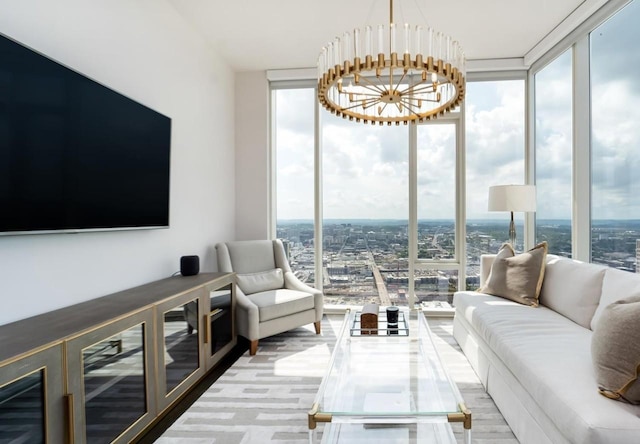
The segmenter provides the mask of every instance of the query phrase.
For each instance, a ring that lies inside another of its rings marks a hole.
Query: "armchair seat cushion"
[[[258,308],[260,322],[264,322],[270,320],[309,310],[314,308],[314,297],[312,294],[295,290],[285,289],[276,289],[252,294],[247,296]]]

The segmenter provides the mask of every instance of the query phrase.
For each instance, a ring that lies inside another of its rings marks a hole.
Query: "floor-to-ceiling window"
[[[495,185],[524,184],[525,162],[525,79],[503,80],[469,82],[467,86],[465,125],[466,179],[466,288],[475,289],[479,287],[480,255],[487,253],[496,253],[501,245],[509,239],[509,214],[488,212],[488,195],[489,187]],[[517,243],[521,252],[523,246],[523,213],[516,213]]]
[[[319,135],[314,135],[314,88],[273,88],[273,91],[276,235],[287,243],[293,268],[302,279],[323,288],[327,304],[358,305],[370,302],[405,305],[409,303],[409,292],[413,289],[417,303],[432,300],[451,301],[453,292],[465,286],[457,281],[465,274],[469,288],[476,288],[478,280],[477,264],[481,253],[496,251],[508,235],[508,214],[487,213],[487,196],[489,185],[524,182],[524,79],[468,82],[468,106],[466,123],[468,191],[467,209],[472,220],[466,225],[471,234],[464,245],[465,221],[461,220],[460,199],[465,198],[459,184],[463,182],[460,111],[427,124],[391,126],[367,125],[335,117],[324,110],[320,111]],[[321,232],[322,263],[316,265],[318,276],[314,274],[314,163],[315,137],[320,146],[321,174],[317,180],[322,191]],[[415,180],[410,179],[410,162],[415,162]],[[463,274],[466,255],[472,265]],[[410,217],[415,217],[414,233],[410,231]],[[521,235],[522,220],[519,214],[518,228]],[[411,187],[416,201],[410,203]]]
[[[460,274],[460,255],[458,238],[459,234],[458,225],[463,222],[458,218],[458,190],[459,176],[458,172],[459,138],[459,112],[452,117],[416,126],[416,216],[415,252],[416,258],[413,268],[416,302],[444,301],[451,302],[453,293],[458,290],[458,281]]]
[[[621,269],[638,272],[637,259],[640,255],[640,167],[640,91],[637,74],[640,70],[640,2],[636,0],[630,4],[590,33],[591,117],[591,160],[592,170],[591,183],[591,251],[592,261]]]
[[[312,285],[315,281],[314,255],[315,251],[314,236],[314,160],[315,138],[314,120],[315,92],[314,88],[295,88],[291,89],[273,89],[272,96],[274,123],[274,136],[276,232],[276,236],[284,242],[292,269],[302,281]]]
[[[572,253],[572,202],[573,98],[572,50],[569,49],[535,74],[534,87],[535,91],[535,178],[537,197],[536,224],[536,242],[547,241],[550,253],[571,257]]]
[[[321,117],[323,215],[323,288],[326,304],[357,305],[369,303],[407,305],[408,268],[407,262],[408,238],[408,126],[373,126],[338,118],[323,110]]]

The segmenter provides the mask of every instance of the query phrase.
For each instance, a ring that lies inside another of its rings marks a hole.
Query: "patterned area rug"
[[[322,335],[315,335],[312,324],[260,341],[257,355],[250,357],[248,351],[195,402],[156,442],[160,444],[257,444],[261,443],[284,444],[308,444],[307,413],[312,404],[331,354],[343,317],[339,315],[329,315],[322,320]],[[477,444],[519,444],[490,397],[486,393],[452,336],[452,319],[428,319],[440,354],[473,414],[472,443]],[[463,442],[461,424],[452,424],[454,434],[459,444]],[[322,424],[318,429],[318,443],[321,437]]]

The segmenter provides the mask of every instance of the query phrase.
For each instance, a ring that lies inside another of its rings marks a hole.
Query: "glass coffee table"
[[[395,443],[456,443],[455,439],[449,422],[462,422],[464,429],[464,443],[471,444],[471,413],[466,407],[459,391],[443,365],[434,345],[429,327],[421,310],[401,310],[398,329],[389,329],[384,318],[384,309],[380,309],[379,328],[376,332],[366,331],[363,335],[359,327],[359,312],[347,311],[329,365],[308,415],[310,443],[316,442],[316,423],[326,423],[323,432],[322,443],[370,443],[374,442]]]

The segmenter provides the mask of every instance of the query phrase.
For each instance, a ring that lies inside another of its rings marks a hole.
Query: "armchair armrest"
[[[293,272],[289,271],[284,273],[285,288],[306,292],[312,294],[323,294],[320,291],[302,282],[297,278]]]
[[[243,326],[239,326],[241,331],[246,331],[246,337],[251,338],[257,338],[259,334],[258,328],[259,322],[259,309],[245,294],[240,288],[240,287],[236,285],[236,297],[237,309],[246,312],[246,317],[241,317]]]
[[[321,321],[323,314],[323,308],[324,298],[323,293],[319,290],[312,287],[302,282],[297,278],[293,272],[289,271],[284,273],[285,288],[306,292],[312,294],[314,297],[314,305],[316,313],[316,321]]]

